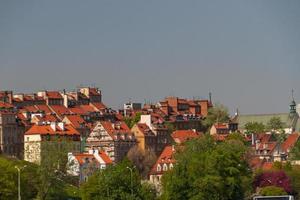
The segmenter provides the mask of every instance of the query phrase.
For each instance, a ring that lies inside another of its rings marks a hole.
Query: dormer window
[[[171,163],[169,166],[170,170],[171,169],[173,168],[173,164]]]
[[[161,167],[159,163],[157,166],[157,171],[160,172],[161,171]]]
[[[164,164],[163,167],[163,171],[167,171],[168,169],[168,168],[167,164]]]

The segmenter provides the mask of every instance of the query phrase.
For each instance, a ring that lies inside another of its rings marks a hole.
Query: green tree
[[[265,196],[274,196],[287,195],[287,194],[283,188],[274,186],[266,186],[268,187],[263,187],[260,192],[260,195]]]
[[[230,118],[229,119],[229,114],[228,110],[224,105],[220,104],[215,104],[213,107],[208,109],[208,114],[204,121],[204,126],[207,128],[211,127],[214,123],[221,122],[219,123],[228,122]]]
[[[33,199],[36,197],[38,190],[37,191],[37,186],[38,184],[36,179],[35,178],[37,175],[36,171],[37,167],[36,165],[24,161],[20,161],[15,159],[8,158],[1,156],[0,159],[0,198],[1,200],[5,200],[7,199],[12,200],[17,199],[18,187],[18,174],[17,169],[14,167],[17,166],[22,169],[21,174],[21,195],[23,199]]]
[[[272,131],[278,131],[283,129],[285,125],[281,120],[279,117],[272,117],[267,124],[267,128]]]
[[[134,125],[140,121],[141,115],[143,113],[138,112],[132,117],[126,117],[125,116],[124,121],[129,128],[132,128]]]
[[[250,134],[254,133],[255,134],[259,133],[263,133],[266,129],[265,125],[263,123],[257,122],[249,122],[245,124],[245,126],[246,134]]]
[[[155,194],[154,190],[151,186],[146,184],[142,184],[137,170],[133,166],[129,160],[126,159],[114,166],[111,166],[106,169],[102,171],[99,171],[89,178],[88,181],[81,186],[81,194],[83,200],[98,199],[105,200],[120,200],[118,199],[127,200],[142,200],[155,199]],[[130,169],[132,169],[132,177],[131,174]]]
[[[293,160],[300,160],[300,141],[297,141],[297,143],[295,145],[292,149],[289,155],[290,159]]]
[[[222,143],[215,143],[213,139],[209,136],[205,136],[195,140],[189,141],[186,145],[183,151],[176,154],[177,163],[173,169],[165,174],[162,181],[163,189],[162,199],[170,199],[174,200],[185,199],[218,199],[222,200],[237,199],[243,199],[247,189],[251,188],[251,175],[246,159],[247,148],[241,141],[235,140],[229,140]]]
[[[38,190],[38,197],[40,200],[51,199],[55,196],[55,199],[66,199],[68,195],[65,190],[65,188],[72,183],[72,177],[67,175],[67,170],[68,152],[72,151],[74,147],[74,143],[64,138],[51,138],[51,141],[44,141],[43,146],[43,150],[41,156],[41,162],[38,171],[39,176],[38,177],[39,181]]]

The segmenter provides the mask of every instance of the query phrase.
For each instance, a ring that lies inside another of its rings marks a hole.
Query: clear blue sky
[[[28,92],[46,89],[72,89],[81,84],[95,84],[102,89],[105,103],[116,108],[129,99],[140,102],[149,101],[155,102],[169,95],[192,98],[193,96],[207,98],[209,91],[213,92],[213,100],[225,104],[233,112],[238,107],[242,113],[287,112],[292,88],[294,88],[296,101],[300,101],[300,1],[254,0],[250,1],[210,0],[205,1],[171,0],[144,1],[104,0],[91,1],[73,0],[53,0],[49,1],[37,0],[18,1],[6,0],[0,2],[0,88]]]

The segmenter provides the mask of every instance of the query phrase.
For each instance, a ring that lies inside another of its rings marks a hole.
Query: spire
[[[292,100],[290,104],[290,114],[295,114],[296,112],[296,103],[294,99],[294,91],[292,88]]]
[[[209,101],[212,105],[212,94],[213,93],[209,92]]]

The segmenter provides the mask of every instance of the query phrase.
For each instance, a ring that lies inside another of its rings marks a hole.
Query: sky
[[[62,0],[33,0],[21,1],[9,0],[0,2],[0,89],[18,92],[35,92],[40,90],[75,89],[79,86],[97,86],[102,90],[104,102],[110,107],[119,108],[127,101],[140,102],[157,102],[167,96],[176,96],[184,98],[208,98],[208,93],[212,92],[213,101],[226,105],[232,114],[238,108],[240,112],[245,114],[260,113],[288,112],[292,89],[294,89],[295,100],[300,103],[300,1],[258,0],[218,0],[155,0],[151,1],[131,0]]]

